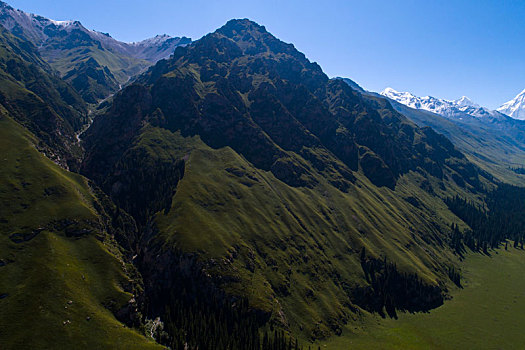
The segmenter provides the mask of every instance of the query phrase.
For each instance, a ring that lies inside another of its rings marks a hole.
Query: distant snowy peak
[[[424,109],[424,105],[421,103],[421,99],[414,95],[408,92],[399,92],[389,87],[385,89],[379,94],[387,97],[400,103],[408,106],[415,109]]]
[[[453,106],[453,102],[439,99],[429,96],[423,97],[419,97],[412,94],[408,92],[399,92],[389,87],[382,91],[381,95],[385,96],[400,103],[408,106],[415,109],[421,109],[429,111],[437,114],[441,114],[446,113],[447,110]]]
[[[464,96],[456,100],[451,100],[439,99],[431,96],[421,97],[416,96],[408,92],[399,92],[391,88],[387,88],[380,93],[380,94],[393,100],[400,103],[415,109],[419,109],[428,111],[448,118],[461,119],[471,117],[481,119],[495,119],[499,120],[507,118],[506,116],[499,112],[490,110],[480,106],[469,99],[468,97]]]
[[[165,34],[161,35],[158,35],[154,37],[137,42],[129,43],[129,51],[135,57],[153,62],[155,62],[161,59],[168,58],[174,51],[177,46],[184,46],[192,43],[191,39],[184,37],[174,37]]]
[[[507,102],[497,109],[498,111],[507,115],[513,118],[521,120],[525,120],[525,90],[524,90],[515,97],[515,98]]]
[[[474,107],[479,108],[480,106],[469,99],[468,97],[464,96],[459,99],[452,101],[456,106],[461,107]]]
[[[35,14],[25,12],[21,10],[15,9],[4,2],[0,1],[0,24],[8,30],[22,36],[31,41],[38,46],[47,40],[52,35],[58,31],[65,30],[69,32],[72,30],[79,29],[88,32],[90,32],[82,26],[80,22],[71,20],[63,21],[54,20]]]
[[[172,39],[172,37],[166,34],[161,34],[163,35],[157,35],[154,37],[143,40],[138,42],[134,42],[130,43],[130,45],[137,46],[144,46],[159,45],[165,42],[170,39]]]

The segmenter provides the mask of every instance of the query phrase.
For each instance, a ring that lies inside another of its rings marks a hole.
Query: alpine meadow
[[[525,70],[521,59],[525,51],[524,41],[516,40],[512,50],[498,50],[509,31],[525,34],[525,5],[520,2],[447,2],[440,11],[430,4],[328,1],[327,5],[300,2],[255,4],[233,0],[220,5],[207,1],[103,3],[16,1],[0,5],[0,349],[160,349],[185,350],[446,349],[520,349],[525,343],[525,111]],[[115,35],[87,28],[84,22],[113,28]],[[491,35],[483,37],[474,28],[490,25]],[[482,105],[456,93],[461,89],[479,99]],[[471,10],[469,19],[456,17],[464,6]],[[135,36],[137,41],[129,42],[115,38]],[[449,19],[436,25],[433,16]],[[298,40],[297,47],[279,38]],[[197,40],[189,37],[209,31]],[[163,27],[177,35],[162,34]],[[157,29],[155,36],[139,41]]]

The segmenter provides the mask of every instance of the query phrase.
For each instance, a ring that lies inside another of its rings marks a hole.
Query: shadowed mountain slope
[[[30,43],[14,36],[4,29],[0,27],[0,102],[16,120],[25,126],[38,137],[39,141],[38,147],[49,157],[63,166],[77,168],[81,154],[81,149],[75,134],[88,122],[86,104],[74,89],[54,74],[53,70],[41,59],[34,46]]]
[[[136,327],[142,326],[143,287],[140,275],[131,263],[131,243],[137,233],[134,220],[125,213],[120,213],[107,197],[85,178],[64,169],[78,169],[82,153],[77,135],[87,122],[87,108],[81,97],[42,60],[32,44],[14,36],[0,27],[0,151],[2,155],[0,171],[0,342],[5,349],[46,348],[157,348],[156,344],[123,324]]]
[[[473,199],[486,186],[491,186],[491,176],[477,168],[443,136],[428,128],[420,128],[394,109],[386,99],[363,95],[339,80],[330,80],[316,63],[311,62],[291,45],[281,41],[250,20],[232,20],[221,28],[186,47],[178,47],[172,58],[160,62],[115,96],[106,114],[97,118],[85,134],[86,157],[81,171],[101,186],[119,206],[135,218],[141,231],[139,264],[150,300],[150,315],[171,318],[175,329],[183,328],[166,308],[192,295],[200,300],[227,300],[230,305],[240,298],[246,298],[260,317],[312,340],[339,333],[344,323],[355,322],[367,312],[425,311],[441,304],[447,288],[446,266],[455,260],[448,246],[451,222],[460,222],[440,199],[458,193]],[[377,282],[385,271],[391,271],[394,282]],[[398,288],[397,282],[409,287]]]

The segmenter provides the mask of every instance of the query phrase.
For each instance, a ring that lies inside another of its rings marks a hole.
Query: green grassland
[[[106,348],[139,349],[158,347],[136,331],[125,327],[115,318],[109,308],[117,309],[126,304],[133,296],[124,288],[130,281],[118,247],[101,229],[98,216],[93,206],[95,199],[83,177],[67,172],[40,154],[34,147],[36,139],[12,119],[2,109],[0,117],[0,258],[0,336],[2,349],[38,349],[53,348],[76,349],[102,349]],[[92,233],[76,238],[66,236],[64,231],[53,227],[62,220],[73,220],[78,229],[90,229]],[[15,237],[24,237],[21,241]]]
[[[501,249],[492,252],[490,257],[480,254],[469,254],[462,265],[465,289],[455,289],[452,293],[453,298],[440,307],[427,313],[409,314],[399,314],[399,320],[374,318],[367,320],[362,327],[347,327],[341,337],[333,337],[328,342],[319,344],[322,349],[512,349],[521,348],[525,341],[523,326],[525,322],[525,281],[522,274],[525,269],[525,251],[509,247],[508,251]]]

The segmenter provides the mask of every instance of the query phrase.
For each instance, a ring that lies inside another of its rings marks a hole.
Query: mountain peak
[[[234,19],[230,20],[223,26],[216,31],[229,37],[233,34],[237,34],[249,32],[252,33],[268,33],[265,27],[260,25],[253,21],[246,18],[242,19]]]
[[[479,106],[466,96],[462,96],[462,97],[456,100],[452,101],[453,103],[459,107],[479,107]]]
[[[380,94],[389,98],[413,108],[417,109],[421,108],[421,101],[414,95],[408,92],[400,92],[390,87],[386,87]]]
[[[144,45],[148,45],[161,44],[166,41],[173,38],[169,35],[165,34],[161,34],[150,38],[145,39],[140,41],[128,43],[131,45],[137,46]]]
[[[237,47],[241,49],[242,53],[252,55],[265,53],[276,54],[283,54],[292,56],[303,61],[303,63],[307,63],[306,56],[295,48],[293,44],[283,42],[266,30],[266,27],[255,22],[245,18],[246,19],[235,19],[228,21],[225,25],[218,29],[213,33],[204,37],[208,39],[214,38],[219,40],[224,39],[229,39],[234,42]]]
[[[215,34],[222,35],[236,42],[241,48],[245,49],[249,47],[257,46],[269,40],[277,40],[274,36],[269,33],[264,26],[262,26],[255,22],[245,18],[246,19],[234,19],[230,20],[222,27],[216,30]]]
[[[497,109],[498,111],[516,119],[525,120],[525,89],[519,93],[515,98],[505,103]]]
[[[409,94],[406,92],[400,92],[396,90],[391,87],[386,87],[381,93],[382,95],[387,94]]]
[[[56,26],[65,27],[71,25],[76,24],[76,22],[70,20],[66,21],[60,21],[49,19],[50,22]]]

